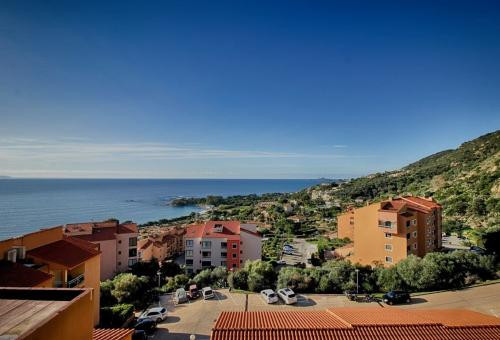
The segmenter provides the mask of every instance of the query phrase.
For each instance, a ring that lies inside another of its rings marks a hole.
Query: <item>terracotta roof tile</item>
[[[222,312],[216,322],[211,335],[211,340],[284,339],[358,340],[461,340],[465,339],[486,340],[500,339],[500,327],[498,323],[500,319],[469,311],[455,310],[434,310],[430,311],[420,310],[403,310],[395,308],[333,308],[325,311],[311,311],[235,312]]]
[[[64,238],[64,239],[33,249],[27,252],[27,255],[33,257],[43,260],[56,263],[69,268],[72,268],[101,253],[100,251],[95,249],[93,245],[84,245],[82,240],[75,241],[70,238]]]
[[[116,229],[111,227],[106,227],[104,228],[93,228],[92,233],[90,234],[80,235],[76,235],[72,236],[74,237],[91,242],[96,242],[101,241],[112,240],[116,239]]]
[[[434,309],[432,310],[416,310],[412,311],[412,314],[417,315],[422,318],[424,318],[449,327],[467,327],[487,326],[500,326],[500,318],[498,318],[469,310],[453,309],[442,310],[438,309]]]
[[[420,317],[411,311],[408,311],[397,308],[392,308],[388,307],[381,311],[374,312],[374,308],[331,308],[327,310],[332,313],[349,324],[353,326],[387,325],[411,325],[434,324],[438,323],[425,318]]]
[[[13,263],[5,261],[0,261],[0,286],[5,287],[33,287],[38,285],[52,278],[52,275],[41,271],[36,269],[30,268],[18,263]]]
[[[239,239],[240,229],[240,221],[207,221],[203,224],[197,225],[187,225],[185,237],[190,238],[220,238],[235,239]],[[222,232],[215,232],[214,228],[216,224],[222,224],[223,228]]]
[[[118,328],[116,329],[94,329],[92,335],[92,340],[120,340],[125,339],[125,338],[133,333],[133,329]]]

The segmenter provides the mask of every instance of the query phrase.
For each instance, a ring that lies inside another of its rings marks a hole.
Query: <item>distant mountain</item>
[[[463,144],[459,148],[452,150],[445,150],[422,159],[399,170],[374,174],[352,180],[333,189],[332,195],[343,203],[377,200],[382,198],[410,193],[416,195],[432,196],[444,206],[444,215],[445,229],[458,231],[473,227],[490,227],[500,225],[500,129]]]
[[[0,179],[10,179],[13,177],[7,176],[0,176]]]

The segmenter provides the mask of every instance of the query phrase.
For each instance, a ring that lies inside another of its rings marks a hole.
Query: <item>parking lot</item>
[[[349,301],[342,295],[314,294],[299,294],[297,305],[284,305],[281,301],[275,304],[269,305],[264,302],[259,294],[248,294],[229,292],[226,288],[215,292],[215,298],[211,300],[200,299],[179,305],[174,305],[170,295],[163,296],[161,301],[162,305],[166,306],[169,312],[167,320],[158,325],[158,330],[152,339],[188,339],[191,334],[195,335],[197,339],[208,339],[214,323],[221,311],[244,311],[246,307],[247,311],[265,310],[291,310],[324,309],[332,307],[355,307],[388,308],[384,304],[375,302],[364,303]],[[465,308],[500,317],[500,284],[483,286],[456,291],[430,294],[414,297],[411,304],[397,306],[401,308]]]
[[[292,254],[283,254],[281,260],[284,260],[287,265],[294,265],[299,263],[308,264],[307,261],[311,256],[312,254],[317,252],[317,245],[315,244],[309,243],[304,239],[299,238],[295,238],[292,243],[293,249]]]

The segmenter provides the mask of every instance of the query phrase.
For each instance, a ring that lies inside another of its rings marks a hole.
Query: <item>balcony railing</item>
[[[381,221],[379,220],[378,226],[382,228],[395,228],[397,227],[397,223],[396,222],[386,221]]]
[[[77,286],[83,282],[84,280],[84,274],[82,274],[72,279],[67,282],[67,286],[68,288],[72,288]]]

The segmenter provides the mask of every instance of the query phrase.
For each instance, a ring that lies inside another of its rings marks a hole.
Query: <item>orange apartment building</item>
[[[338,238],[348,237],[354,244],[338,250],[355,263],[366,265],[389,265],[394,264],[412,254],[422,257],[427,253],[440,249],[442,240],[442,206],[430,198],[406,196],[375,203],[359,208],[352,208],[337,217],[338,227]]]
[[[0,339],[17,339],[34,340],[57,339],[88,340],[132,340],[133,329],[94,329],[94,321],[93,290],[89,288],[10,288],[0,287]]]
[[[152,233],[143,238],[140,239],[138,243],[138,256],[141,262],[142,261],[148,262],[154,259],[160,262],[179,254],[183,253],[184,251],[183,235],[185,234],[185,228],[177,225],[176,227],[162,228],[157,232]]]
[[[137,245],[138,235],[137,224],[130,222],[120,224],[118,220],[107,220],[109,221],[68,224],[63,226],[65,235],[69,236],[90,242],[98,246],[101,253],[100,276],[103,281],[111,278],[118,273],[126,271],[134,264],[138,261]]]
[[[86,241],[64,236],[62,227],[54,227],[21,236],[0,241],[0,287],[42,287],[53,288],[57,287],[70,288],[92,288],[89,295],[93,305],[93,325],[99,324],[100,272],[100,252],[97,246]]]

